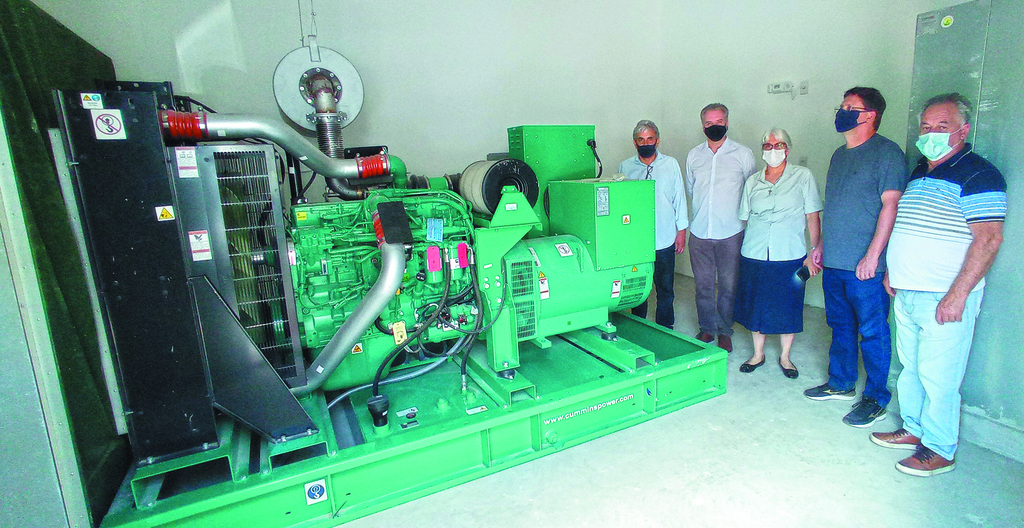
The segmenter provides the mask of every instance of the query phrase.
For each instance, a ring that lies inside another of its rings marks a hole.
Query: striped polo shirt
[[[896,220],[888,246],[888,259],[890,282],[892,288],[932,292],[947,292],[960,271],[969,246],[973,240],[970,224],[980,222],[1004,221],[1006,212],[1006,181],[994,166],[972,151],[971,145],[967,144],[964,149],[929,172],[927,170],[927,160],[923,158],[911,175],[911,180],[899,202]],[[984,277],[974,290],[984,287]]]

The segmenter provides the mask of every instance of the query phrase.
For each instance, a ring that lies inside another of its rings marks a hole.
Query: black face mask
[[[654,156],[656,152],[656,145],[652,144],[653,145],[641,145],[636,147],[639,157],[644,158],[648,158]]]
[[[728,127],[725,125],[712,125],[704,128],[704,132],[708,139],[712,141],[718,141],[722,139],[726,135]]]

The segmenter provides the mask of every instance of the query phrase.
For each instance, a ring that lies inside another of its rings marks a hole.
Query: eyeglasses
[[[779,150],[784,150],[788,148],[787,144],[784,142],[779,142],[775,143],[766,143],[762,144],[762,151]]]

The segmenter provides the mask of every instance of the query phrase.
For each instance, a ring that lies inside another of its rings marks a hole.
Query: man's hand
[[[805,259],[803,265],[807,268],[809,272],[811,277],[815,276],[820,272],[822,268],[818,264],[814,262],[812,255],[808,255]]]
[[[816,266],[823,269],[823,249],[822,245],[817,246],[819,247],[812,248],[809,257]]]
[[[966,299],[955,295],[951,292],[945,295],[938,305],[936,311],[936,322],[941,325],[948,322],[961,322],[962,316],[965,306]]]
[[[878,264],[878,257],[872,257],[869,255],[865,255],[857,265],[855,273],[857,278],[862,281],[864,281],[875,277]]]
[[[680,254],[684,252],[686,241],[686,229],[678,231],[675,240],[675,253]]]
[[[894,297],[896,293],[896,290],[890,286],[889,279],[889,273],[887,269],[883,278],[883,285],[886,291],[890,297]]]

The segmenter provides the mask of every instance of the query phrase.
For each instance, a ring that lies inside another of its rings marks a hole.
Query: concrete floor
[[[727,394],[628,429],[349,523],[346,527],[416,526],[420,528],[464,526],[536,527],[605,526],[793,526],[1024,527],[1024,465],[967,442],[960,444],[955,471],[928,479],[902,475],[892,466],[911,452],[883,449],[868,441],[869,432],[894,430],[900,423],[893,403],[888,418],[867,429],[856,429],[840,422],[853,402],[806,400],[801,391],[826,381],[827,352],[830,336],[822,308],[805,308],[805,332],[797,336],[791,356],[801,373],[796,381],[785,378],[777,365],[778,338],[769,338],[766,365],[750,375],[738,372],[739,365],[752,355],[750,334],[738,324],[728,365]],[[692,279],[676,275],[676,329],[691,336],[697,332]]]

